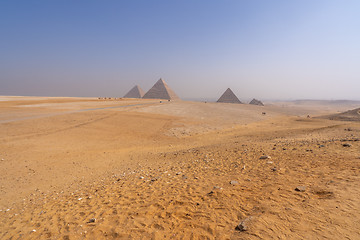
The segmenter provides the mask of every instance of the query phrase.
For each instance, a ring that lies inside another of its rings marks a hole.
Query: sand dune
[[[8,122],[0,123],[0,192],[0,239],[239,239],[360,239],[360,174],[360,124],[356,122],[346,122],[307,118],[290,105],[258,106],[175,101],[161,103],[155,100],[127,100],[109,101],[93,99],[44,99],[18,98],[0,102],[1,120]],[[322,113],[323,109],[301,107],[302,113]],[[235,230],[236,226],[244,220],[247,231]],[[296,191],[296,187],[304,187],[305,191]],[[337,111],[338,106],[326,112]],[[259,159],[266,154],[269,158]]]

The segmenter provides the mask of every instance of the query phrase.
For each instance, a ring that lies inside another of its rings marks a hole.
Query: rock
[[[231,181],[230,182],[231,185],[235,185],[239,184],[238,181],[233,180]]]
[[[351,147],[352,145],[348,143],[345,143],[341,146],[346,147]]]
[[[144,177],[142,176],[139,177],[140,179],[144,179]]]
[[[93,223],[97,220],[94,218],[90,218],[92,219],[89,219],[88,223]]]
[[[277,171],[277,168],[275,167],[270,170],[274,171]]]
[[[181,172],[177,172],[176,175],[181,175],[183,173]]]
[[[266,155],[264,155],[259,158],[261,159],[271,159],[271,157]]]
[[[272,161],[268,161],[267,164],[273,164],[273,162]]]
[[[294,189],[296,190],[294,191],[303,192],[306,190],[306,186],[298,186]]]
[[[321,148],[325,147],[325,145],[319,145],[319,148]]]
[[[252,217],[249,217],[243,220],[236,226],[235,230],[242,231],[248,231],[249,229],[249,223],[251,219],[252,221]]]

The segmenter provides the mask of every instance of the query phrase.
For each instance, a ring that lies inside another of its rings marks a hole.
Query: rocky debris
[[[232,180],[230,182],[231,185],[235,185],[239,184],[238,181]]]
[[[140,179],[144,179],[144,177],[142,176],[139,177]]]
[[[183,173],[181,172],[177,172],[176,175],[181,175]]]
[[[268,161],[267,164],[273,164],[273,162],[272,161]]]
[[[242,231],[240,232],[244,231],[248,231],[249,229],[249,223],[252,219],[252,217],[249,217],[243,220],[236,226],[235,230]]]
[[[259,158],[260,159],[271,159],[271,157],[267,155],[264,155]]]
[[[351,147],[352,145],[348,143],[345,143],[341,146],[346,147]]]
[[[295,189],[295,191],[301,192],[305,192],[306,188],[306,186],[297,186]]]
[[[319,145],[319,148],[321,148],[325,147],[325,145]]]
[[[274,171],[277,171],[277,168],[275,167],[270,170]]]
[[[88,223],[93,223],[97,220],[94,218],[90,218],[92,219],[89,219]]]

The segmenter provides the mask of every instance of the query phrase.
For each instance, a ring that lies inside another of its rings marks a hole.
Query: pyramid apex
[[[179,98],[169,87],[161,77],[154,85],[143,97],[143,98],[152,99],[150,98],[159,99],[179,99]]]
[[[242,103],[233,92],[230,88],[227,88],[226,90],[218,100],[217,102],[230,103]]]

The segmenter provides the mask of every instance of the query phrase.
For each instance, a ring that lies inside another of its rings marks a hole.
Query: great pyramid
[[[265,105],[260,101],[254,98],[249,104],[263,106]]]
[[[236,103],[240,104],[242,103],[232,91],[229,87],[216,102],[229,103]]]
[[[170,89],[168,85],[164,82],[164,80],[160,78],[154,85],[143,97],[145,99],[162,99],[173,100],[180,99],[175,93],[174,91]]]
[[[144,91],[137,85],[133,87],[124,97],[125,98],[142,98],[144,94]]]

